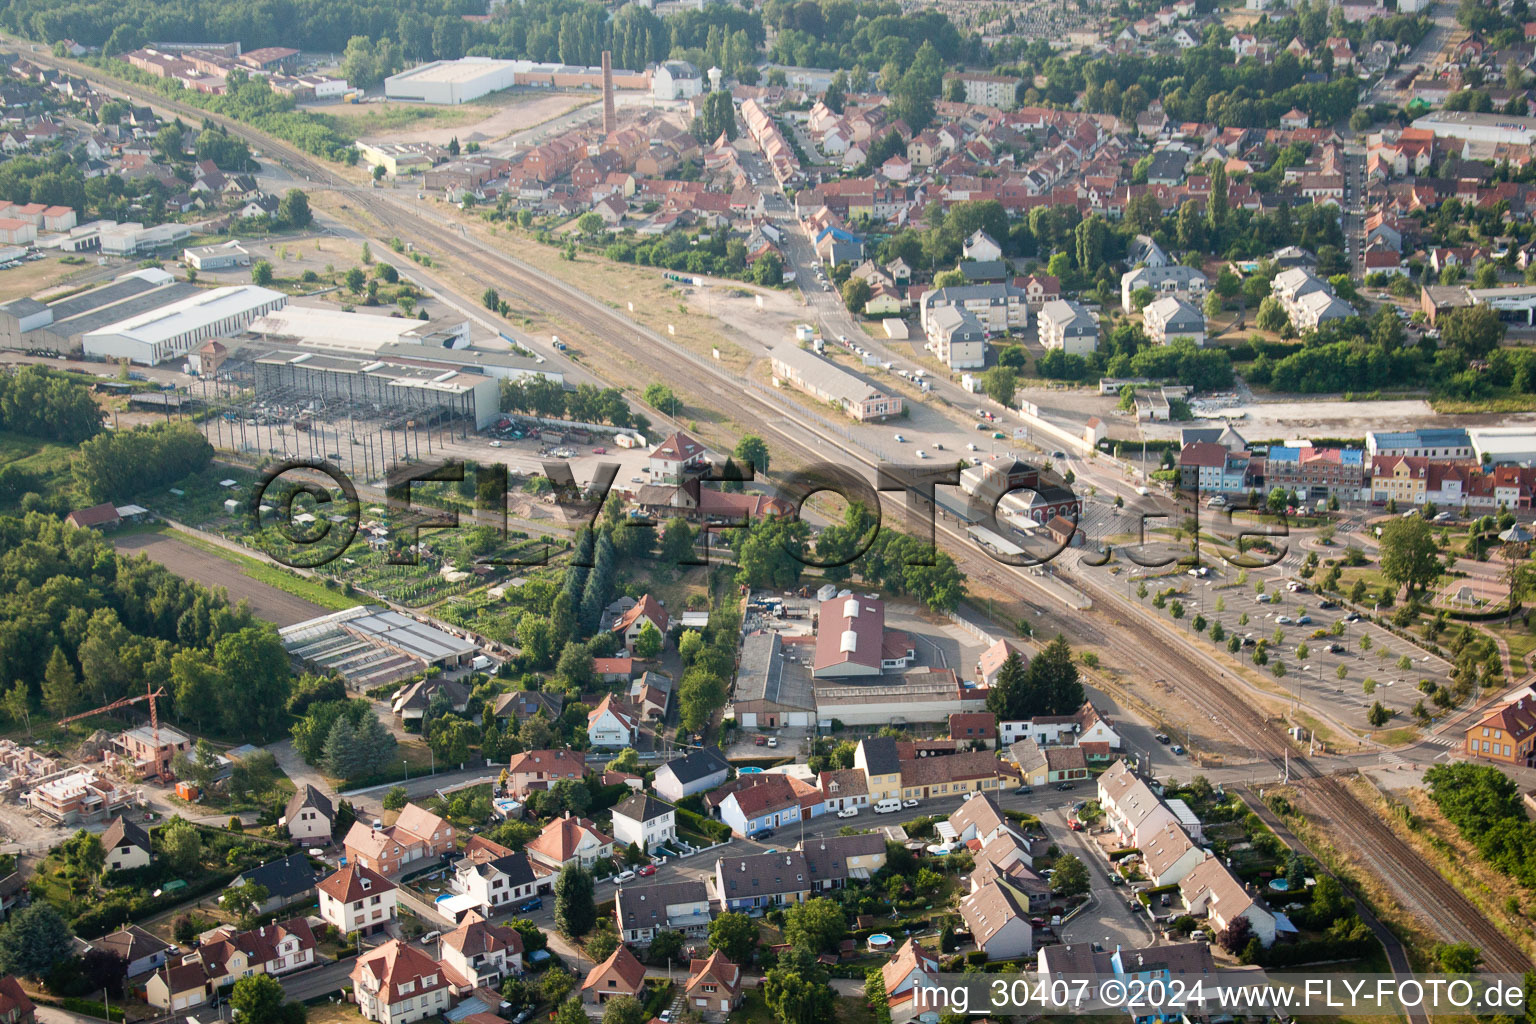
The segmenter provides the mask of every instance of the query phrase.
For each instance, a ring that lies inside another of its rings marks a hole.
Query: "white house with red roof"
[[[320,917],[344,934],[355,932],[367,934],[383,929],[397,917],[397,887],[381,874],[360,864],[350,864],[318,883]]]
[[[400,940],[392,940],[359,956],[350,975],[358,1008],[364,1018],[383,1024],[405,1024],[440,1015],[450,1008],[451,987],[442,967],[425,953]]]
[[[611,858],[615,839],[599,830],[593,821],[567,814],[548,823],[539,836],[526,843],[526,849],[532,860],[557,870],[569,864],[578,864],[582,867],[590,869],[600,861]]]
[[[688,475],[704,470],[708,464],[707,450],[702,444],[684,432],[678,431],[663,440],[649,453],[649,475],[653,484],[680,485]]]
[[[931,1006],[920,1008],[915,1005],[915,993],[919,988],[930,990],[938,986],[939,964],[937,958],[917,943],[917,939],[908,939],[881,971],[892,1019],[897,1021],[906,1020],[916,1015],[922,1009],[937,1009]]]
[[[668,614],[658,601],[647,593],[635,604],[624,612],[613,625],[612,631],[620,635],[625,646],[632,651],[634,645],[647,622],[653,624],[665,638],[669,623]]]
[[[524,948],[520,934],[510,927],[491,925],[477,912],[471,910],[457,929],[442,937],[440,963],[452,984],[461,994],[478,987],[498,988],[502,978],[510,974],[521,974]]]
[[[601,701],[588,715],[588,731],[590,744],[594,748],[620,748],[632,746],[638,738],[639,715],[632,705],[618,700],[611,694],[605,694]]]

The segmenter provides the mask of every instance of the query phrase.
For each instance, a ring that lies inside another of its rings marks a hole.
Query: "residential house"
[[[992,794],[971,794],[947,819],[958,840],[964,842],[975,840],[984,844],[995,836],[1015,828],[1002,814]]]
[[[857,809],[868,806],[868,790],[866,776],[859,769],[837,769],[819,773],[818,780],[822,790],[826,812],[833,813],[845,809]]]
[[[968,260],[985,261],[994,261],[1002,259],[1002,248],[985,230],[979,229],[964,240],[962,250],[964,258]]]
[[[1055,300],[1044,304],[1040,309],[1038,320],[1039,340],[1045,349],[1060,349],[1067,355],[1087,356],[1096,350],[1098,331],[1098,321],[1079,303],[1068,300]]]
[[[509,761],[507,791],[510,796],[522,800],[531,792],[552,789],[555,783],[564,780],[581,781],[587,772],[584,755],[568,749],[531,750],[512,755]]]
[[[894,1019],[907,1020],[916,1015],[919,1009],[914,1004],[917,990],[931,991],[940,984],[938,958],[918,944],[916,938],[909,938],[881,969],[887,1002]]]
[[[499,989],[503,977],[522,974],[524,946],[520,934],[511,927],[491,925],[478,913],[470,911],[458,928],[442,936],[439,962],[458,993],[462,994],[477,988]]]
[[[902,798],[922,800],[949,797],[967,793],[996,790],[1000,783],[1000,764],[995,754],[986,750],[977,751],[967,750],[945,756],[904,759],[900,762]]]
[[[539,835],[526,844],[526,850],[533,861],[557,871],[570,864],[576,864],[589,870],[612,858],[614,838],[600,831],[590,819],[574,817],[568,813],[547,824]]]
[[[145,985],[145,1000],[152,1006],[172,1014],[178,1014],[204,1004],[208,1000],[207,981],[203,965],[198,960],[174,965],[167,964],[151,975]]]
[[[1005,638],[995,642],[985,650],[979,658],[976,671],[978,681],[983,685],[990,688],[996,684],[999,672],[1010,654],[1016,654],[1023,665],[1028,666],[1028,657],[1022,646],[1009,639]]]
[[[249,883],[261,886],[268,892],[268,897],[259,907],[259,913],[267,913],[306,899],[315,893],[318,875],[310,863],[306,854],[297,852],[244,871],[232,880],[231,887]]]
[[[126,963],[126,977],[131,979],[165,966],[168,954],[174,947],[136,925],[129,925],[117,931],[89,943],[91,948],[113,954]]]
[[[861,740],[856,748],[855,757],[855,768],[863,772],[866,778],[868,800],[872,805],[886,799],[901,798],[901,767],[894,739],[887,737],[874,737]]]
[[[627,683],[634,679],[636,662],[634,658],[626,657],[593,658],[593,672],[597,681],[606,684],[622,682]]]
[[[1024,782],[1032,786],[1040,786],[1085,779],[1089,776],[1085,753],[1080,746],[1052,746],[1041,749],[1032,739],[1021,739],[1008,748],[1008,758],[1016,767],[1018,773]]]
[[[1144,841],[1169,824],[1179,824],[1177,817],[1150,788],[1147,783],[1133,772],[1128,762],[1122,759],[1099,776],[1098,783],[1098,798],[1106,817],[1106,823],[1127,847],[1140,847]]]
[[[331,800],[313,785],[306,782],[297,789],[286,805],[283,824],[294,841],[303,846],[325,846],[330,844],[334,827],[335,813]]]
[[[669,621],[668,614],[656,599],[646,594],[635,605],[622,614],[612,627],[612,631],[620,635],[626,649],[633,655],[635,642],[647,624],[653,625],[665,639]],[[653,469],[653,483],[658,482]],[[675,485],[682,481],[671,481]],[[670,481],[659,481],[665,483]]]
[[[1195,302],[1203,301],[1208,282],[1204,274],[1197,269],[1174,264],[1157,267],[1147,266],[1134,268],[1121,276],[1122,310],[1127,313],[1135,312],[1137,308],[1132,296],[1142,289],[1149,289],[1154,293],[1154,297],[1171,295]]]
[[[611,694],[606,694],[595,708],[587,715],[589,744],[596,749],[616,749],[633,746],[638,738],[638,714],[633,707],[626,702],[620,702]]]
[[[1196,916],[1206,916],[1218,934],[1228,929],[1239,916],[1247,919],[1253,936],[1266,948],[1273,944],[1276,934],[1276,921],[1274,915],[1261,905],[1242,883],[1219,858],[1212,857],[1204,860],[1185,876],[1179,885],[1181,899],[1187,912]]]
[[[692,959],[685,988],[687,1008],[708,1020],[720,1020],[726,1018],[740,1007],[743,999],[743,974],[741,968],[727,959],[720,951],[716,950],[706,959]]]
[[[635,846],[649,854],[662,845],[676,841],[676,815],[674,807],[645,793],[636,793],[614,806],[612,813],[612,827],[616,843]]]
[[[691,940],[706,937],[711,920],[711,903],[705,882],[694,879],[662,883],[620,886],[615,894],[617,924],[621,941],[647,946],[660,930],[678,931]]]
[[[990,960],[1005,960],[1026,956],[1033,951],[1033,932],[1027,907],[1021,904],[1016,893],[995,880],[963,898],[959,907],[960,916],[965,922],[978,949]]]
[[[640,678],[633,681],[629,693],[630,702],[644,720],[653,721],[664,721],[668,711],[674,686],[672,678],[660,672],[648,671],[641,674]]]
[[[926,320],[927,349],[949,368],[956,370],[981,368],[985,366],[987,332],[975,315],[967,309],[952,306],[936,310]]]
[[[720,805],[718,811],[721,820],[731,826],[733,833],[739,836],[749,836],[766,829],[771,830],[801,820],[800,800],[787,775],[764,775],[756,784],[728,795]]]
[[[1024,291],[1011,284],[993,284],[965,285],[928,290],[920,298],[920,322],[926,334],[929,330],[929,318],[938,310],[950,307],[957,307],[970,312],[990,334],[1004,334],[1027,327],[1029,310]]]
[[[358,957],[350,975],[358,1008],[363,1017],[379,1024],[406,1024],[440,1015],[450,1007],[451,987],[442,966],[422,951],[401,940],[392,940],[380,946],[366,951]]]
[[[371,934],[384,928],[397,917],[397,887],[380,873],[361,865],[349,864],[318,883],[320,917],[343,934],[354,933]]]
[[[710,466],[706,447],[686,433],[679,431],[662,440],[648,455],[648,473],[652,484],[680,485],[686,478],[706,470]],[[658,628],[665,632],[665,614],[658,623]]]
[[[990,748],[996,741],[998,734],[996,716],[990,712],[957,712],[949,715],[948,728],[950,738],[958,742],[980,744],[982,749]]]
[[[1207,442],[1197,442],[1182,446],[1178,457],[1179,485],[1182,490],[1203,495],[1216,494],[1227,495],[1245,493],[1253,483],[1250,474],[1252,462],[1249,452],[1233,452],[1218,444]]]
[[[1190,337],[1198,347],[1205,345],[1206,321],[1203,312],[1189,302],[1175,296],[1166,296],[1149,303],[1143,310],[1143,325],[1148,338],[1156,344],[1167,344],[1177,337]]]
[[[1466,729],[1464,736],[1464,751],[1469,755],[1504,764],[1529,767],[1536,763],[1536,699],[1522,694],[1519,698],[1496,708]]]
[[[658,796],[675,804],[688,796],[714,789],[726,781],[730,770],[729,765],[718,749],[706,747],[691,752],[684,757],[667,762],[657,769],[652,782],[652,787]]]
[[[885,865],[887,854],[884,833],[870,832],[851,835],[832,835],[806,839],[799,844],[798,849],[803,854],[815,891],[821,892],[845,887],[850,880],[860,882],[867,881]]]
[[[466,846],[465,856],[455,863],[454,889],[468,897],[465,902],[485,915],[493,915],[552,889],[555,869],[534,862],[526,852],[515,852],[476,835]]]
[[[493,712],[498,719],[511,719],[518,723],[541,714],[551,722],[558,720],[563,711],[566,698],[563,694],[550,691],[513,691],[497,697]]]
[[[407,804],[393,826],[373,828],[361,821],[354,823],[343,843],[349,862],[363,865],[385,875],[393,875],[427,858],[440,857],[455,850],[454,828],[443,819],[414,804]]]
[[[1153,887],[1162,887],[1179,883],[1208,856],[1206,852],[1195,844],[1186,831],[1175,822],[1169,822],[1154,830],[1143,830],[1143,842],[1139,848],[1143,872],[1152,882]]]
[[[802,902],[810,898],[814,887],[805,855],[795,850],[735,857],[717,858],[715,872],[715,898],[724,911],[747,911]]]
[[[312,965],[317,942],[305,918],[297,918],[240,932],[229,926],[219,928],[203,936],[197,954],[202,963],[211,989],[217,990],[242,978],[260,974],[280,975]]]
[[[35,1006],[12,974],[0,976],[0,1024],[35,1024]]]
[[[1014,283],[1024,291],[1026,302],[1031,309],[1038,311],[1047,303],[1060,298],[1061,291],[1059,279],[1055,276],[1041,273],[1034,273],[1025,278],[1016,278]]]
[[[595,966],[588,974],[581,987],[581,998],[585,1003],[602,1006],[610,1000],[623,996],[640,997],[645,977],[645,968],[624,943],[620,943],[614,952],[602,963]]]
[[[146,866],[151,862],[152,848],[148,833],[138,825],[121,816],[112,821],[100,837],[100,842],[105,854],[105,869],[111,871],[125,871]]]

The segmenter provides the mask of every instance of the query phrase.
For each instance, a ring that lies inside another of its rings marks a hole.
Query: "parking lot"
[[[1229,566],[1212,567],[1206,579],[1187,578],[1186,623],[1198,614],[1243,638],[1247,656],[1262,638],[1269,641],[1270,666],[1277,660],[1285,663],[1286,673],[1279,681],[1303,704],[1324,708],[1347,723],[1368,729],[1366,714],[1377,700],[1403,718],[1424,694],[1417,689],[1421,680],[1449,683],[1450,664],[1363,618],[1325,596],[1308,590],[1291,590],[1281,568],[1250,572],[1247,584],[1237,584],[1238,571]],[[1298,649],[1305,645],[1305,659]]]

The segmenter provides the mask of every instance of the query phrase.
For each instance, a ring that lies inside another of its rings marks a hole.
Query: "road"
[[[1433,26],[1409,55],[1399,58],[1396,69],[1388,72],[1361,95],[1359,105],[1363,108],[1384,102],[1400,107],[1405,106],[1412,98],[1409,90],[1399,89],[1396,84],[1412,68],[1430,69],[1437,63],[1435,59],[1450,40],[1451,34],[1459,28],[1454,16],[1454,4],[1439,4],[1431,7],[1428,12],[1433,20]]]

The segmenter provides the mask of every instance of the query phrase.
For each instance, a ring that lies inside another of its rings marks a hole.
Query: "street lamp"
[[[404,767],[405,777],[405,781],[409,781],[409,763],[408,759],[403,759],[402,763]]]

